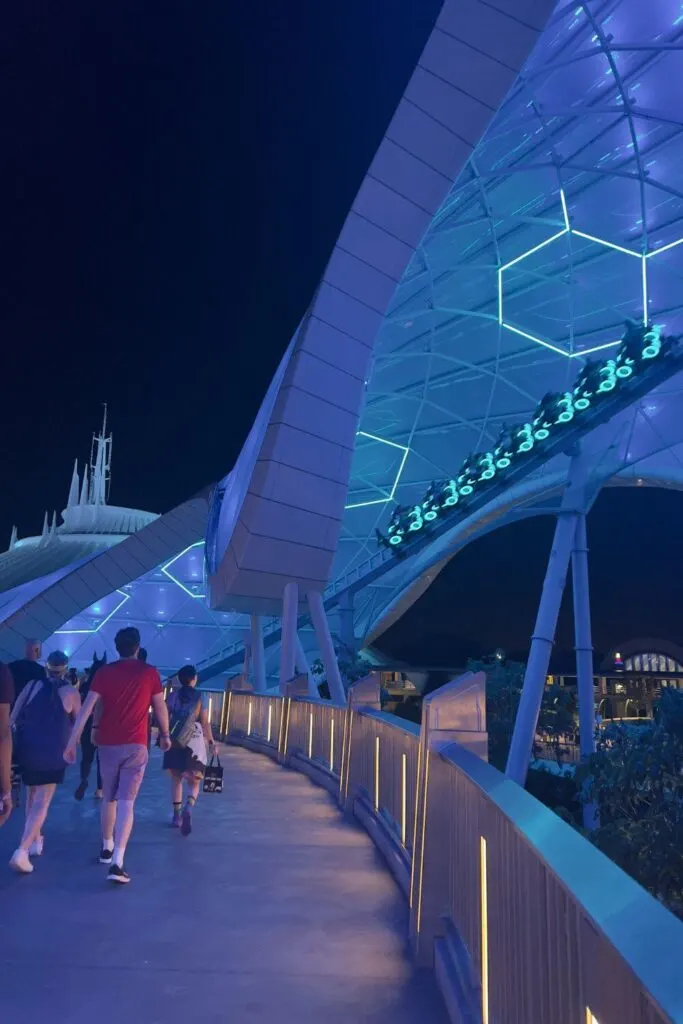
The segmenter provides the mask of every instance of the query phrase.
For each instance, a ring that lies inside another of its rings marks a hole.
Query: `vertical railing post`
[[[443,932],[443,910],[447,906],[450,873],[448,831],[450,826],[449,795],[444,785],[448,775],[439,756],[443,748],[456,742],[484,760],[488,758],[488,738],[486,728],[486,678],[483,672],[467,673],[430,694],[423,700],[416,788],[410,890],[410,941],[417,963],[422,966],[434,966],[434,942]]]
[[[357,723],[360,713],[365,709],[381,710],[379,674],[372,673],[354,683],[349,688],[344,725],[341,758],[339,803],[346,813],[352,814],[358,788],[357,776],[362,773],[357,770],[357,761],[355,755],[361,756],[362,752],[356,751],[354,743],[354,727]],[[374,752],[365,751],[367,757],[374,756]]]

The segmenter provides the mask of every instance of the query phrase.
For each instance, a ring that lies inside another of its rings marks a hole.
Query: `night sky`
[[[431,28],[440,0],[348,0],[342,5],[310,0],[231,3],[224,0],[99,4],[82,0],[70,5],[30,2],[8,5],[0,29],[3,90],[2,228],[0,293],[2,352],[0,550],[17,522],[21,536],[39,531],[45,506],[63,508],[75,456],[86,458],[106,400],[114,437],[111,502],[162,513],[228,471],[237,455],[279,359],[310,300],[339,230]]]
[[[106,400],[114,437],[112,502],[162,513],[223,474],[234,462],[274,370],[311,296],[348,210],[431,28],[441,0],[348,0],[342,5],[309,0],[230,3],[225,0],[54,4],[33,2],[7,5],[0,28],[3,91],[2,229],[0,290],[2,352],[0,549],[7,544],[13,522],[22,536],[39,531],[44,510],[65,505],[74,457],[86,458]],[[458,556],[407,621],[421,661],[456,660],[501,645],[514,652],[529,635],[553,523],[537,520],[497,533]],[[595,645],[604,648],[632,632],[645,633],[664,621],[671,640],[678,629],[681,495],[617,492],[601,500],[592,517],[594,605],[601,605]],[[562,643],[571,646],[570,619],[561,621]],[[643,530],[648,516],[658,529]]]

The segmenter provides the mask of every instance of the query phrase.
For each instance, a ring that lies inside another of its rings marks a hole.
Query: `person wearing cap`
[[[34,870],[30,857],[42,855],[44,842],[42,831],[56,787],[64,781],[66,766],[63,754],[74,720],[82,706],[79,694],[67,678],[68,658],[62,651],[53,651],[47,659],[45,680],[37,679],[25,687],[15,702],[10,721],[15,728],[17,760],[23,783],[27,790],[25,827],[19,844],[10,861],[10,866],[19,873],[28,874]]]

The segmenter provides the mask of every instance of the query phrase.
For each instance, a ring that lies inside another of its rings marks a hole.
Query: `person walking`
[[[12,781],[12,732],[10,722],[10,715],[11,707],[14,701],[14,684],[10,671],[4,663],[0,662],[0,826],[4,825],[11,813],[13,806]]]
[[[47,677],[45,668],[40,662],[42,648],[40,641],[32,638],[25,641],[25,655],[23,659],[19,659],[9,663],[9,669],[13,677],[15,694],[13,699],[18,699],[24,687],[38,679],[43,680]]]
[[[88,787],[90,774],[94,762],[96,764],[97,786],[94,795],[96,799],[102,799],[103,793],[99,754],[92,738],[93,720],[91,716],[85,724],[80,742],[81,751],[80,780],[74,794],[76,800],[81,801],[84,797]],[[80,690],[82,702],[87,697],[94,675],[106,662],[106,652],[100,661],[94,653],[93,661]]]
[[[180,829],[182,836],[189,836],[192,830],[192,814],[199,792],[208,761],[207,749],[213,751],[214,743],[211,726],[207,712],[203,705],[201,694],[195,691],[198,679],[196,667],[189,665],[181,668],[177,674],[180,688],[169,695],[168,702],[170,721],[171,749],[164,754],[163,769],[169,771],[171,776],[171,796],[173,807],[171,825]],[[183,803],[183,782],[187,783],[187,797]]]
[[[80,696],[66,677],[68,658],[62,651],[55,651],[48,656],[46,680],[37,679],[23,688],[14,705],[11,718],[16,734],[16,757],[23,783],[27,790],[25,827],[19,844],[10,861],[10,866],[18,872],[28,874],[34,870],[30,857],[42,855],[44,844],[42,831],[57,785],[63,783],[66,767],[63,751],[73,721],[81,707]]]
[[[168,716],[159,674],[156,668],[139,661],[140,633],[135,627],[125,627],[116,634],[115,644],[119,657],[118,661],[100,668],[90,686],[89,693],[77,718],[64,752],[65,761],[75,763],[78,743],[88,718],[95,712],[92,737],[99,750],[104,796],[101,812],[102,838],[100,862],[109,867],[107,878],[113,883],[126,884],[131,878],[124,868],[124,858],[134,822],[134,804],[143,779],[149,756],[147,747],[148,713],[151,704],[160,726],[160,745],[163,751],[170,749]]]

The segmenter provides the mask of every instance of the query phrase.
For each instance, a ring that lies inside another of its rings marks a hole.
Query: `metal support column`
[[[263,623],[261,615],[251,614],[251,650],[253,669],[254,687],[257,692],[262,692],[266,690],[265,656],[263,636]]]
[[[287,683],[294,678],[296,670],[296,650],[298,607],[298,585],[294,582],[288,582],[284,588],[283,599],[280,662],[280,692],[284,694]]]
[[[579,721],[579,736],[581,760],[587,760],[595,749],[595,708],[593,664],[588,568],[588,551],[585,513],[577,517],[576,529],[572,554],[572,580]],[[595,804],[585,804],[583,810],[584,826],[592,830],[598,824]]]
[[[540,601],[506,768],[506,775],[523,786],[525,782],[534,742],[559,612],[573,546],[578,514],[583,513],[585,499],[584,488],[586,469],[580,453],[572,457],[569,470],[568,483],[560,508]]]
[[[340,672],[321,593],[315,590],[309,590],[307,597],[312,620],[325,671],[331,698],[335,703],[346,704],[346,695]]]
[[[341,597],[339,607],[340,633],[340,639],[350,660],[354,659],[357,652],[355,635],[354,630],[354,598],[352,592],[346,591]]]
[[[296,642],[296,647],[295,662],[297,674],[302,675],[306,675],[308,680],[308,691],[310,696],[315,698],[319,697],[318,689],[313,677],[301,640],[297,633]]]

